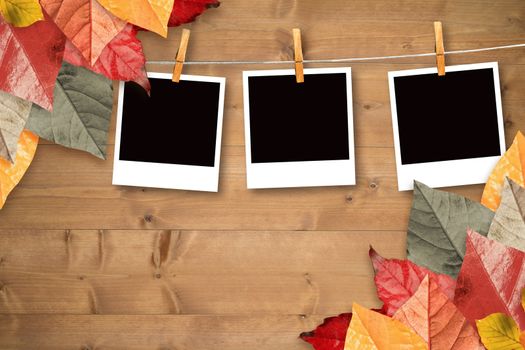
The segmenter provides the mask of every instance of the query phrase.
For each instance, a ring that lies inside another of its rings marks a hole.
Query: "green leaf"
[[[515,321],[510,317],[501,313],[494,313],[481,320],[477,320],[476,323],[480,337],[485,347],[489,350],[524,350],[520,342],[520,331]]]
[[[84,68],[75,66],[64,61],[58,76],[54,92],[55,96],[52,113],[34,104],[26,127],[43,138],[70,148],[86,151],[100,158],[105,159],[108,132],[112,109],[113,98],[111,81],[103,76],[94,73]]]
[[[29,116],[31,109],[31,102],[27,101],[4,92],[0,92],[0,157],[4,158],[12,163],[15,161],[16,157],[18,141]]]
[[[445,273],[455,278],[459,272],[465,252],[466,232],[469,227],[486,237],[494,213],[479,203],[473,201],[462,196],[447,192],[432,189],[416,180],[414,187],[413,202],[409,220],[407,242],[408,259],[419,265],[424,266],[438,273]]]
[[[525,217],[524,213],[525,207],[525,189],[512,180],[505,178],[504,185],[501,195],[501,202],[496,212],[488,233],[488,237],[506,245],[520,250],[525,251]]]

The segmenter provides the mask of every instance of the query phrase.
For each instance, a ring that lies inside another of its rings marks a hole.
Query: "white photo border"
[[[394,80],[395,77],[431,74],[437,74],[437,67],[388,72],[390,99],[394,142],[398,185],[398,191],[413,190],[414,180],[420,181],[433,188],[485,183],[494,167],[506,149],[499,74],[498,63],[494,62],[446,66],[446,72],[450,72],[487,69],[492,69],[493,73],[500,148],[500,155],[496,156],[432,162],[413,164],[402,164],[401,158],[397,109]]]
[[[193,75],[181,75],[181,81],[192,81],[216,83],[220,83],[215,155],[214,166],[210,167],[176,164],[170,164],[150,162],[119,160],[120,149],[124,91],[125,82],[119,82],[119,88],[115,142],[113,174],[112,184],[117,185],[174,189],[213,192],[218,192],[223,123],[225,92],[226,79],[222,77],[217,77]],[[148,78],[172,79],[172,74],[166,73],[148,72]]]
[[[295,75],[295,69],[260,70],[250,71],[243,71],[244,122],[245,128],[245,140],[247,183],[248,189],[304,187],[337,186],[356,185],[353,108],[352,87],[352,76],[350,67],[342,67],[340,68],[313,68],[304,70],[306,85],[308,75],[315,74],[328,74],[345,73],[347,85],[347,100],[349,159],[343,160],[286,162],[252,163],[251,156],[250,118],[249,97],[249,86],[248,81],[250,77]]]

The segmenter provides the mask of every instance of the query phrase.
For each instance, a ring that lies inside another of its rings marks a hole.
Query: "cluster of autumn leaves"
[[[482,199],[482,204],[452,193],[432,189],[420,183],[415,182],[413,202],[408,225],[407,244],[408,260],[382,258],[372,247],[369,253],[375,272],[375,281],[378,297],[384,303],[381,310],[370,310],[354,303],[352,312],[329,318],[313,331],[301,334],[302,339],[312,344],[316,350],[391,349],[425,349],[446,350],[481,349],[496,350],[525,349],[525,187],[525,137],[519,132],[509,149],[501,158],[487,181]]]
[[[0,38],[4,45],[0,49],[0,209],[8,194],[20,180],[33,158],[40,137],[64,146],[89,152],[98,157],[105,158],[108,132],[113,104],[112,80],[135,81],[149,91],[150,87],[145,68],[145,59],[141,43],[137,36],[139,30],[148,30],[167,37],[168,28],[192,21],[207,8],[219,6],[219,0],[0,0]]]

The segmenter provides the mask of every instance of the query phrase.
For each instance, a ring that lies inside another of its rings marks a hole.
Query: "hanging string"
[[[363,57],[331,59],[304,60],[304,63],[313,63],[320,64],[337,63],[356,62],[367,61],[388,60],[406,58],[436,56],[435,52],[431,52],[429,53],[383,56]],[[281,61],[186,61],[184,65],[265,65],[288,64],[293,64],[294,60],[283,60]],[[520,44],[516,44],[482,48],[462,50],[446,51],[445,55],[463,54],[497,50],[525,47],[525,43]],[[175,64],[174,60],[148,60],[146,64],[171,65]]]

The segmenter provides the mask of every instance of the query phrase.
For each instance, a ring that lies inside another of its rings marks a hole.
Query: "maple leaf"
[[[37,148],[39,137],[27,130],[23,130],[18,141],[17,154],[14,163],[11,163],[4,159],[0,159],[0,209],[2,208],[9,194],[19,182],[25,173],[32,161]]]
[[[182,24],[187,23],[194,21],[196,17],[203,13],[206,9],[211,8],[217,8],[221,3],[217,0],[174,0],[173,8],[168,22],[168,26],[178,26]]]
[[[406,350],[427,349],[427,344],[421,337],[401,322],[376,312],[367,309],[359,305],[354,303],[353,308],[353,315],[347,333],[344,350],[388,350]]]
[[[407,241],[407,253],[408,259],[421,266],[425,266],[435,272],[448,274],[454,277],[459,273],[465,252],[465,245],[466,231],[468,227],[473,228],[481,234],[487,235],[494,213],[479,203],[453,193],[436,190],[416,181],[414,185],[413,202],[409,219]]]
[[[393,318],[398,320],[411,328],[427,342],[429,349],[451,350],[474,349],[479,349],[481,346],[476,330],[470,325],[461,313],[445,294],[441,291],[439,286],[434,279],[427,275],[423,280],[414,295],[394,314]]]
[[[352,317],[352,313],[343,313],[338,316],[326,318],[322,324],[318,326],[315,330],[301,333],[300,338],[309,343],[317,350],[343,350],[348,327]]]
[[[77,47],[84,57],[90,64],[94,64],[107,44],[126,26],[126,22],[116,17],[107,11],[95,0],[41,0],[42,6],[69,40]]]
[[[492,210],[496,210],[500,204],[501,198],[501,192],[503,188],[505,177],[509,178],[521,186],[525,186],[525,137],[519,130],[514,139],[512,144],[498,162],[490,175],[483,192],[481,203]]]
[[[525,188],[520,186],[512,180],[505,177],[503,189],[501,193],[501,201],[500,205],[496,211],[495,215],[490,227],[487,237],[498,241],[508,246],[525,251]]]
[[[111,13],[127,22],[134,24],[140,27],[156,33],[164,37],[167,37],[167,26],[170,15],[173,8],[174,0],[144,0],[140,1],[118,0],[98,0],[99,3]]]
[[[56,78],[62,62],[65,42],[65,37],[55,24],[46,16],[44,21],[39,21],[28,27],[22,28],[13,27],[7,23],[0,17],[0,42],[5,43],[0,60],[0,90],[37,104],[46,109],[51,109],[53,105],[53,94]]]
[[[16,27],[24,27],[29,26],[35,22],[44,19],[41,7],[38,0],[0,0],[0,12],[6,21]]]
[[[424,278],[429,275],[436,281],[443,292],[448,298],[453,299],[456,283],[454,279],[448,275],[435,273],[408,260],[386,259],[381,256],[370,246],[369,254],[375,271],[375,282],[379,299],[384,302],[383,309],[385,314],[391,316],[410,298],[411,298],[419,287]]]
[[[102,74],[112,80],[135,81],[147,91],[151,90],[145,67],[145,59],[141,42],[136,36],[137,30],[133,25],[128,24],[124,28],[103,50],[95,64],[91,65],[81,54],[77,48],[68,40],[66,43],[64,58],[69,63],[87,68],[96,73]]]
[[[493,313],[504,313],[513,317],[522,329],[525,325],[525,313],[522,308],[520,291],[525,285],[525,253],[482,236],[469,229],[467,236],[466,245],[466,252],[462,268],[458,277],[454,303],[470,322]]]

